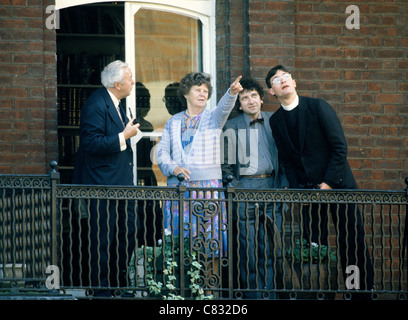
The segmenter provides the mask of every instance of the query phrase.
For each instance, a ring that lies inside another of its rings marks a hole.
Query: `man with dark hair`
[[[224,147],[224,163],[222,167],[224,182],[229,174],[233,176],[232,186],[242,188],[279,188],[287,184],[286,179],[279,166],[277,151],[269,124],[269,119],[273,113],[261,110],[264,96],[263,89],[258,82],[251,78],[245,78],[240,81],[243,91],[239,93],[236,105],[242,114],[228,121],[224,127],[224,138],[227,138]],[[282,222],[282,210],[279,204],[261,202],[257,203],[249,203],[241,202],[239,205],[238,216],[234,216],[234,223],[237,227],[237,234],[239,249],[237,256],[240,277],[238,288],[243,289],[264,289],[269,290],[273,289],[273,260],[268,258],[270,251],[266,237],[266,216],[270,217],[275,224],[275,230],[280,230]],[[243,296],[247,298],[263,298],[263,293],[249,292]],[[271,299],[276,295],[270,294]],[[234,209],[234,214],[238,211]]]
[[[347,159],[347,144],[341,124],[333,108],[323,100],[298,95],[296,89],[296,82],[286,67],[278,65],[269,71],[265,79],[271,95],[276,97],[282,105],[270,118],[270,124],[279,154],[279,160],[286,172],[290,188],[323,189],[356,189],[357,185]],[[358,265],[360,273],[360,289],[372,290],[373,286],[373,271],[370,259],[364,243],[364,231],[360,215],[354,204],[313,204],[305,207],[302,213],[303,221],[303,238],[310,242],[327,245],[328,241],[328,219],[327,214],[330,210],[338,235],[339,248],[344,277],[347,266]]]

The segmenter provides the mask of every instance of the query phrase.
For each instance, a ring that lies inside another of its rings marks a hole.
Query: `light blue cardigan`
[[[220,139],[223,127],[227,120],[230,113],[234,107],[238,95],[232,96],[228,90],[217,104],[217,107],[210,110],[204,109],[201,116],[199,126],[196,132],[190,149],[188,153],[183,150],[181,138],[181,127],[182,117],[185,111],[176,114],[166,122],[161,139],[157,146],[156,153],[156,159],[162,172],[167,178],[167,184],[179,183],[177,179],[173,174],[174,169],[178,166],[191,170],[190,181],[217,179],[222,179],[220,145]]]

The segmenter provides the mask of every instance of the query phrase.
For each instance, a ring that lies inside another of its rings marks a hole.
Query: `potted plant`
[[[294,246],[285,250],[285,257],[288,263],[291,277],[291,284],[293,289],[310,290],[327,290],[336,288],[337,268],[337,256],[335,250],[329,250],[328,246],[312,242],[310,243],[303,238],[302,241],[298,240],[294,243]]]
[[[149,293],[152,296],[160,297],[166,300],[184,300],[185,297],[177,294],[177,287],[180,287],[180,281],[179,277],[180,273],[178,261],[180,261],[179,236],[172,237],[171,233],[165,232],[163,241],[159,240],[158,246],[153,247],[147,246],[141,246],[137,251],[137,255],[133,255],[130,264],[130,280],[132,286],[141,286],[146,285]],[[184,239],[184,254],[182,258],[189,255],[191,262],[185,271],[184,279],[185,277],[184,285],[187,290],[189,297],[198,300],[205,300],[212,299],[213,295],[206,295],[203,290],[198,284],[202,267],[196,258],[196,253],[191,250],[188,239]],[[137,274],[135,266],[138,268]],[[143,282],[146,278],[146,283]]]

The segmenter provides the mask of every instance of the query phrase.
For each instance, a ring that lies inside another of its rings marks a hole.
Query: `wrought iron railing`
[[[113,298],[146,299],[180,298],[193,299],[229,299],[242,298],[265,299],[349,299],[362,297],[372,299],[408,299],[407,247],[407,191],[278,189],[262,190],[227,187],[215,189],[188,188],[181,183],[178,187],[144,187],[65,185],[58,184],[58,175],[55,162],[49,175],[33,176],[0,175],[0,293],[5,294],[23,294],[27,292],[63,294],[86,299],[108,294]]]

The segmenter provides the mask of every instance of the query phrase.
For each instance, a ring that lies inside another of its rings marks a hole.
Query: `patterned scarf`
[[[182,118],[181,129],[182,148],[188,153],[191,147],[194,137],[199,125],[201,117],[201,112],[198,116],[190,117],[190,121],[188,127],[187,125],[187,121],[189,117],[185,111]]]

